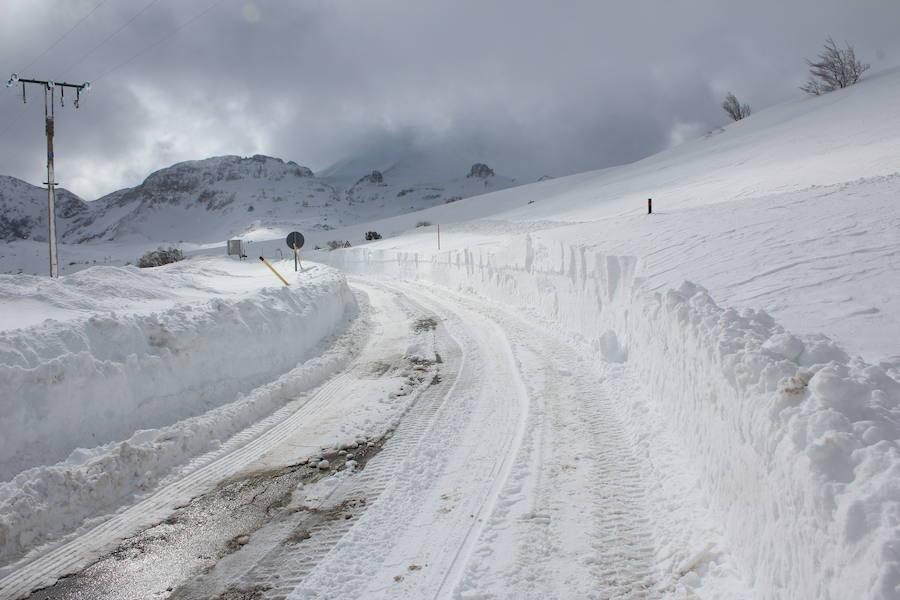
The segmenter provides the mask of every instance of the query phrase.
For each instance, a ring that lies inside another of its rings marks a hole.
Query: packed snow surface
[[[372,244],[313,256],[354,276],[364,315],[347,325],[358,306],[339,272],[315,265],[280,288],[260,266],[205,258],[148,272],[99,266],[54,282],[23,275],[0,278],[0,299],[15,312],[0,332],[4,476],[0,496],[5,563],[129,502],[127,496],[158,484],[173,465],[203,453],[256,419],[266,422],[351,354],[321,343],[332,333],[385,342],[396,360],[428,359],[438,351],[408,329],[416,310],[437,315],[449,353],[445,403],[432,391],[433,411],[420,414],[380,468],[373,460],[372,505],[321,540],[320,569],[282,573],[299,578],[287,595],[403,598],[589,595],[599,590],[611,597],[893,599],[900,593],[900,307],[894,290],[900,289],[900,161],[900,70],[874,75],[853,88],[778,106],[637,163],[516,188],[331,232],[335,239],[373,229],[389,237]],[[282,437],[256,465],[314,458],[318,445],[393,428],[411,406],[367,379],[384,347],[366,342],[365,361],[324,385],[292,418],[310,417]],[[344,484],[338,476],[302,493],[323,499]]]

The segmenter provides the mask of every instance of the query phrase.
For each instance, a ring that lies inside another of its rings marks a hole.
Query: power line
[[[103,5],[108,0],[101,0],[93,8],[64,33],[52,44],[42,52],[42,53],[21,69],[21,71],[25,71],[46,55],[65,39],[80,25]]]
[[[224,2],[224,0],[216,0],[208,7],[181,24],[124,61],[103,72],[92,81],[96,82],[145,54],[171,37],[181,30],[202,17]],[[79,64],[100,47],[119,33],[159,0],[151,0],[147,5],[114,32],[108,36],[66,69],[66,73]],[[11,117],[0,131],[0,137],[6,134],[14,123],[15,119]],[[102,4],[107,0],[102,0],[89,14],[82,18],[82,22]],[[42,56],[49,51],[49,49],[42,54]],[[72,29],[78,25],[77,23]]]
[[[49,46],[35,58],[22,68],[18,72],[24,72],[44,57],[55,48],[63,41],[77,28],[107,2],[107,0],[100,0],[96,5],[67,30]],[[14,116],[11,115],[4,124],[0,130],[0,139],[9,131],[16,120]]]
[[[147,4],[138,12],[113,32],[71,64],[64,70],[62,76],[65,77],[73,69],[80,64],[97,50],[104,45],[128,26],[132,23],[160,0],[152,0]]]
[[[204,16],[223,2],[225,0],[215,0],[212,4],[202,11],[181,24],[154,42],[126,60],[105,71],[92,80],[97,82],[113,72],[124,66],[153,49],[185,27]]]

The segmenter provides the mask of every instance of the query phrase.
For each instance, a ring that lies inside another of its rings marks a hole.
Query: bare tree
[[[818,61],[807,61],[811,75],[808,81],[800,88],[805,92],[815,95],[819,95],[852,85],[858,82],[862,74],[870,68],[869,64],[863,63],[856,58],[854,48],[845,42],[846,46],[843,50],[837,46],[830,35],[826,40],[824,49],[818,56]]]
[[[751,108],[749,104],[741,104],[732,92],[728,92],[726,97],[722,104],[722,107],[725,111],[734,121],[738,121],[751,115]]]

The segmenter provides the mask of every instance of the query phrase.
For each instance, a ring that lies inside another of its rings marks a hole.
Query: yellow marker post
[[[260,256],[259,259],[261,261],[285,284],[283,285],[289,286],[290,284],[264,257]]]

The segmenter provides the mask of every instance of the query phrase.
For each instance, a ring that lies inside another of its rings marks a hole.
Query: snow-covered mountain
[[[45,188],[37,187],[15,178],[0,175],[0,241],[8,242],[19,239],[25,240],[46,241],[48,233],[47,214],[47,192]],[[94,212],[89,204],[65,189],[58,188],[56,195],[57,228],[60,235],[64,236],[71,230],[90,221]]]
[[[179,163],[151,174],[139,186],[114,192],[95,201],[95,218],[72,231],[66,238],[69,243],[98,240],[121,241],[132,239],[163,241],[191,240],[201,242],[216,241],[276,222],[327,222],[333,211],[327,209],[340,199],[338,191],[331,186],[315,178],[311,170],[290,161],[258,155],[248,158],[225,156]]]
[[[410,160],[390,165],[384,171],[352,172],[346,167],[333,169],[330,175],[318,178],[309,168],[277,158],[257,155],[248,158],[225,156],[185,162],[154,172],[137,187],[120,190],[89,203],[64,190],[59,190],[60,241],[71,243],[98,241],[217,242],[237,235],[251,238],[297,228],[306,231],[326,230],[414,211],[514,186],[515,180],[497,175],[485,164],[477,163],[455,174],[419,170]],[[0,239],[8,241],[19,239],[46,240],[46,191],[8,176],[0,179]]]
[[[358,180],[344,192],[344,196],[349,206],[362,205],[369,205],[359,211],[373,217],[387,212],[398,213],[412,212],[436,205],[448,203],[514,186],[516,180],[496,176],[493,170],[483,163],[474,163],[466,175],[452,178],[447,181],[436,179],[417,182],[416,173],[403,173],[399,167],[391,168],[383,173],[375,170]]]

